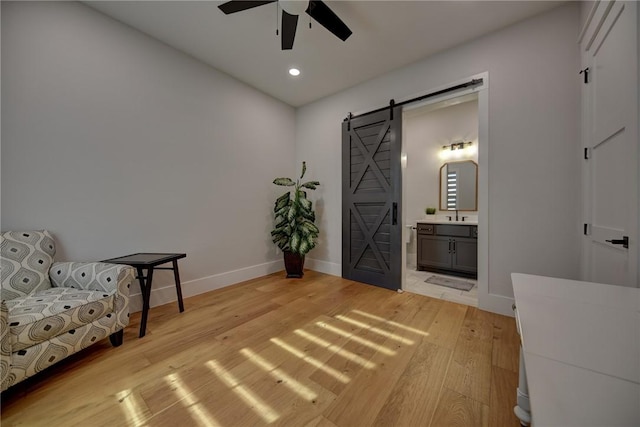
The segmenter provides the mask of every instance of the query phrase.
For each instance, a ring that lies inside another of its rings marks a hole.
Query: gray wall
[[[49,228],[58,238],[61,259],[99,259],[137,251],[185,251],[190,255],[182,264],[183,275],[196,292],[278,267],[280,258],[267,236],[272,223],[270,208],[277,191],[270,183],[274,176],[293,175],[301,159],[309,161],[309,177],[321,181],[316,204],[322,232],[319,246],[310,254],[309,267],[340,274],[341,222],[340,123],[347,113],[368,110],[483,71],[489,72],[489,292],[511,297],[510,271],[574,278],[578,276],[580,184],[579,161],[579,62],[577,45],[579,14],[577,5],[571,4],[431,57],[301,108],[297,111],[138,32],[77,3],[2,3],[2,229]]]
[[[50,229],[58,242],[58,260],[97,260],[139,251],[184,251],[189,255],[180,265],[187,295],[283,267],[269,236],[272,223],[271,207],[278,190],[271,182],[275,177],[294,174],[295,110],[139,32],[76,2],[2,2],[2,142],[1,229]],[[158,289],[170,282],[170,275],[161,273],[156,284]],[[167,296],[176,298],[171,288]]]
[[[322,182],[323,214],[321,218],[322,242],[309,256],[320,260],[317,264],[328,271],[339,272],[341,260],[341,177],[340,124],[348,112],[360,112],[386,105],[392,97],[396,102],[481,72],[489,72],[489,198],[488,203],[489,227],[489,293],[512,298],[511,271],[574,278],[579,276],[580,165],[579,160],[579,52],[576,42],[579,31],[579,12],[577,4],[572,3],[471,42],[448,50],[297,110],[296,157],[314,159],[314,176]]]

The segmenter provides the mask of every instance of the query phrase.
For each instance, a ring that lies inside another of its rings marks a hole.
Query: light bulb
[[[299,76],[301,72],[300,71],[299,69],[295,68],[290,68],[289,70],[289,74],[292,76]]]

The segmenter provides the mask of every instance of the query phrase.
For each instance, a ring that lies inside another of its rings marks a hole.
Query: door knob
[[[618,239],[604,240],[607,242],[612,244],[613,245],[622,245],[624,249],[625,248],[628,248],[629,240],[628,236],[623,236],[623,238],[622,239]]]

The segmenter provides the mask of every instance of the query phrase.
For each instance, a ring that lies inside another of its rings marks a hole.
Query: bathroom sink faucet
[[[456,208],[456,213],[455,220],[458,221],[459,219],[458,215],[458,211]]]

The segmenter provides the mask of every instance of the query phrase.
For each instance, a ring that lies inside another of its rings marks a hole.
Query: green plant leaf
[[[294,186],[295,184],[296,183],[289,178],[277,178],[275,179],[274,179],[273,183],[280,186]]]
[[[287,225],[288,221],[284,218],[283,219],[282,219],[275,225],[275,229],[279,229],[283,228]]]
[[[294,232],[290,240],[290,250],[293,252],[297,253],[300,242],[300,237],[298,233]]]
[[[311,236],[307,238],[308,248],[309,251],[315,247],[316,245],[316,238]]]
[[[308,231],[308,234],[316,234],[316,236],[319,232],[319,231],[318,227],[315,224],[310,221],[306,220],[308,221],[304,221],[302,225],[302,228]]]
[[[302,163],[302,172],[300,178],[301,179],[303,178],[306,172],[306,163],[304,160]]]
[[[287,192],[278,198],[275,203],[274,212],[277,212],[276,213],[286,206],[290,205],[290,192]]]
[[[282,250],[288,250],[288,241],[289,239],[285,236],[277,236],[272,239],[272,241]]]
[[[312,205],[312,202],[305,198],[301,198],[299,201],[300,204],[303,209],[307,210],[307,211],[311,209]]]
[[[300,187],[309,188],[307,189],[315,190],[318,185],[319,187],[320,183],[319,181],[308,181],[310,182],[306,182],[300,185]]]
[[[287,219],[290,221],[294,220],[297,214],[297,207],[295,203],[294,203],[289,206],[289,210],[287,214]]]
[[[305,210],[301,212],[303,219],[313,222],[315,222],[315,213],[311,210]]]
[[[300,242],[298,249],[298,253],[301,255],[304,255],[310,250],[308,242],[306,239],[302,239]]]

